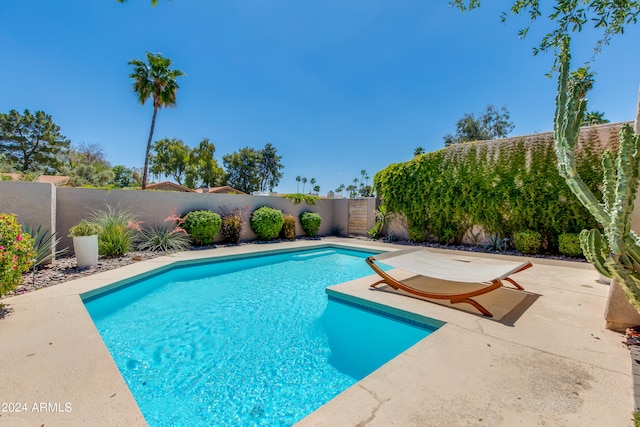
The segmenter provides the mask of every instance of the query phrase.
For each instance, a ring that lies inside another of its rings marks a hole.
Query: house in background
[[[47,183],[53,184],[57,186],[64,186],[69,185],[70,181],[70,176],[40,175],[35,180],[31,180],[32,182]],[[15,173],[1,173],[0,176],[2,180],[15,181],[25,181],[25,174]]]
[[[195,190],[195,192],[202,193],[206,193],[227,194],[235,194],[246,195],[246,193],[232,187],[228,186],[222,186],[218,187],[202,187]]]
[[[167,181],[163,181],[165,182],[156,183],[145,186],[147,190],[167,191],[188,192],[195,192],[195,190],[189,188],[176,183],[171,182]]]
[[[230,186],[210,187],[202,187],[195,190],[169,181],[162,182],[151,184],[146,187],[147,190],[169,191],[186,192],[207,193],[222,194],[247,194]]]

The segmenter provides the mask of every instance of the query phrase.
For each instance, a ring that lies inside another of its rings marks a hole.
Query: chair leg
[[[523,290],[525,289],[514,280],[508,277],[503,279],[509,282],[519,290]]]
[[[473,306],[478,310],[484,315],[488,317],[493,317],[492,313],[482,306],[482,305],[475,301],[469,298],[467,298],[457,301],[449,300],[453,304],[462,302],[467,303]]]

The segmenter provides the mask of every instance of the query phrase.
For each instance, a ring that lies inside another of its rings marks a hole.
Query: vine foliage
[[[586,228],[601,228],[597,222],[571,192],[565,180],[558,174],[553,134],[547,133],[533,136],[462,144],[417,156],[405,163],[392,164],[375,175],[374,182],[377,193],[391,212],[402,214],[406,217],[410,236],[424,235],[428,240],[448,244],[457,244],[475,226],[481,226],[486,233],[512,237],[515,232],[530,230],[539,232],[546,247],[557,251],[559,234],[577,233]],[[599,195],[602,178],[601,160],[604,143],[600,142],[596,126],[582,131],[576,158],[577,170],[593,193]]]

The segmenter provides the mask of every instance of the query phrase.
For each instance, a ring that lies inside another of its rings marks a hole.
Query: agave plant
[[[57,237],[57,231],[50,234],[48,230],[43,231],[41,224],[34,232],[31,226],[27,225],[23,227],[25,232],[32,236],[34,243],[34,250],[36,254],[32,267],[34,271],[41,265],[53,259],[58,256],[65,254],[68,250],[66,247],[58,250],[53,250],[60,242],[61,238]]]
[[[156,252],[161,251],[178,250],[187,250],[190,246],[190,241],[188,236],[185,232],[174,227],[164,225],[142,229],[139,233],[137,247],[140,250],[147,250]]]

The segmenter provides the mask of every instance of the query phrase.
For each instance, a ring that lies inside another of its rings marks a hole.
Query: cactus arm
[[[611,277],[611,274],[607,265],[607,259],[609,251],[606,241],[598,230],[593,229],[591,230],[583,230],[580,234],[580,242],[583,253],[587,259],[596,269],[599,273],[606,277]]]
[[[578,175],[574,157],[583,115],[586,110],[586,100],[575,83],[569,81],[568,39],[563,46],[565,53],[560,69],[554,126],[555,147],[560,175],[564,177],[569,187],[579,200],[602,226],[604,234],[597,230],[583,230],[580,236],[581,247],[586,258],[603,275],[614,278],[624,292],[630,303],[640,312],[640,238],[631,229],[631,218],[640,180],[640,154],[638,150],[639,137],[629,125],[623,126],[620,132],[620,145],[616,159],[607,151],[603,156],[603,203],[601,204]],[[640,130],[640,103],[636,131]]]
[[[604,208],[609,215],[613,208],[615,201],[615,185],[616,179],[613,164],[614,161],[611,152],[607,150],[603,154],[602,162],[603,168],[603,192]]]
[[[575,153],[580,127],[587,105],[585,99],[577,99],[578,95],[575,89],[569,89],[569,56],[568,51],[565,60],[561,63],[558,89],[556,99],[556,110],[554,122],[555,149],[558,162],[558,168],[560,175],[564,177],[570,189],[580,201],[600,223],[609,221],[608,213],[578,174],[575,161]]]

